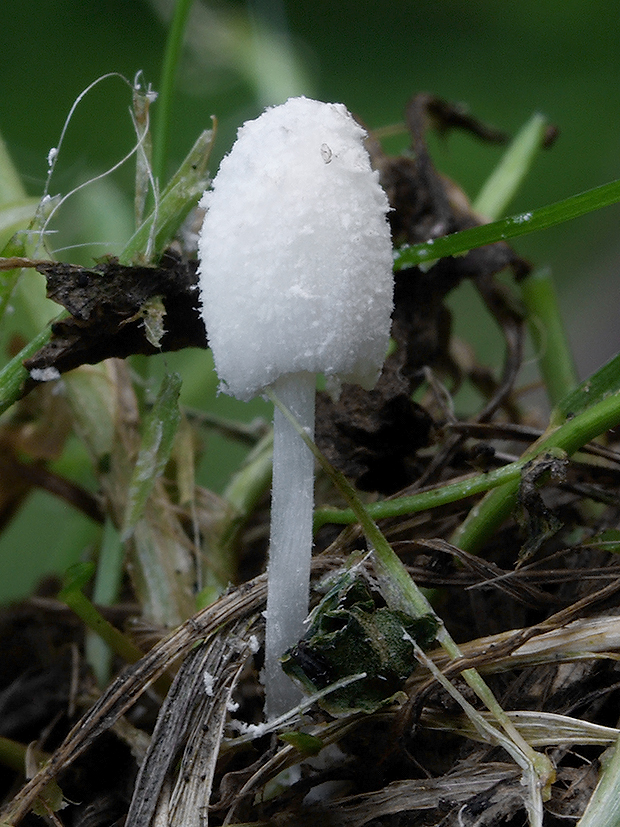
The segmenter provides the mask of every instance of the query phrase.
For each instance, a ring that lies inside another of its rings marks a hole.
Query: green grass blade
[[[192,4],[192,0],[176,0],[173,17],[169,31],[166,46],[160,81],[160,89],[158,97],[158,110],[155,127],[153,173],[156,180],[163,184],[165,177],[171,122],[171,114],[179,63],[181,55],[188,15]]]
[[[125,635],[109,623],[84,593],[83,589],[94,573],[94,565],[89,563],[78,563],[69,568],[65,574],[65,581],[61,590],[58,595],[58,599],[65,603],[85,624],[90,629],[109,645],[108,646],[128,663],[134,663],[143,656],[143,652]]]
[[[419,244],[401,248],[395,255],[394,267],[397,271],[403,268],[433,261],[444,257],[463,254],[474,248],[499,241],[507,240],[536,231],[551,227],[620,201],[620,179],[552,204],[484,225],[468,229]]]
[[[147,501],[153,489],[156,480],[163,471],[169,459],[180,418],[178,402],[182,380],[178,374],[170,374],[165,377],[154,405],[144,423],[140,450],[128,489],[126,508],[121,535],[122,542],[129,538],[142,515]]]
[[[32,356],[49,341],[51,334],[51,328],[47,327],[26,345],[0,372],[0,414],[7,410],[12,404],[20,398],[23,384],[30,375],[22,363]]]
[[[122,584],[124,557],[124,549],[118,532],[109,517],[105,524],[99,555],[93,590],[93,603],[103,606],[113,605],[117,602]],[[102,637],[92,631],[86,634],[85,649],[86,659],[93,671],[100,687],[107,685],[110,675],[112,660],[112,650]]]
[[[603,771],[582,817],[577,823],[577,827],[617,827],[620,823],[620,737],[614,745],[612,754],[603,755]]]
[[[502,215],[527,175],[544,142],[548,126],[548,120],[542,115],[536,112],[520,130],[505,152],[500,162],[483,186],[472,205],[474,211],[491,219],[497,219]]]
[[[574,389],[578,382],[578,376],[560,313],[556,291],[550,271],[547,268],[533,271],[520,283],[523,299],[527,309],[527,319],[531,337],[535,347],[537,359],[551,405],[555,406]]]
[[[10,270],[0,270],[0,323],[2,322],[21,273],[21,268],[17,267]],[[25,236],[20,234],[12,237],[2,250],[0,257],[5,258],[21,258],[26,256]]]
[[[558,403],[552,415],[552,424],[560,424],[568,418],[580,413],[610,395],[620,391],[620,352],[600,368],[590,377],[582,382],[571,392],[562,398]]]

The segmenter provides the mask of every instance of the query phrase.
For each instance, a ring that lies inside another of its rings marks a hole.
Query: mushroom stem
[[[265,679],[266,697],[266,715],[268,720],[281,715],[299,703],[302,694],[282,670],[279,660],[283,653],[302,637],[308,610],[312,539],[312,521],[314,494],[314,459],[312,453],[291,424],[276,407],[274,413],[274,440],[271,518],[271,537],[268,565],[268,591],[266,621]],[[282,375],[273,385],[273,392],[312,438],[314,433],[315,397],[315,374],[308,372]]]

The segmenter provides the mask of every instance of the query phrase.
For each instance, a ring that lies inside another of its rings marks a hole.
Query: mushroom
[[[380,373],[388,343],[393,298],[392,247],[387,218],[388,202],[364,145],[366,133],[342,104],[324,103],[299,96],[271,109],[240,127],[236,141],[201,202],[206,212],[199,240],[201,305],[221,390],[246,401],[270,387],[309,436],[313,437],[316,375],[322,372],[334,393],[343,380],[371,389]],[[298,690],[281,669],[279,658],[303,636],[308,607],[311,553],[314,468],[312,453],[287,418],[276,408],[274,414],[274,451],[266,626],[265,682],[267,719],[272,719],[299,703]]]

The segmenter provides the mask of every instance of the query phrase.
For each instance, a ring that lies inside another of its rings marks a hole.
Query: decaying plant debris
[[[225,502],[192,486],[182,472],[191,438],[172,457],[137,530],[127,535],[129,570],[124,603],[105,612],[113,624],[127,629],[145,653],[100,691],[83,660],[84,631],[46,583],[35,597],[4,612],[0,620],[0,655],[2,659],[0,735],[29,747],[27,781],[16,771],[3,770],[4,817],[9,823],[47,821],[68,825],[235,824],[312,825],[485,825],[526,823],[521,771],[504,750],[474,728],[455,701],[433,678],[427,666],[411,663],[411,675],[371,712],[336,710],[320,698],[272,732],[262,727],[261,644],[266,579],[260,573],[266,545],[267,486],[243,520],[235,523]],[[518,508],[477,557],[458,550],[447,539],[472,505],[471,500],[383,522],[381,527],[419,585],[435,590],[437,612],[461,646],[464,661],[450,662],[442,651],[431,649],[427,654],[471,704],[476,700],[459,675],[464,668],[477,667],[530,743],[550,757],[557,773],[545,805],[545,825],[580,816],[597,782],[600,757],[618,735],[620,623],[617,552],[620,547],[620,457],[612,433],[606,446],[596,445],[573,461],[548,456],[524,469]],[[517,302],[495,275],[509,268],[518,280],[529,266],[506,244],[496,244],[429,267],[400,270],[396,283],[393,335],[396,345],[373,392],[346,386],[338,403],[322,395],[318,412],[317,444],[362,491],[391,495],[449,481],[478,468],[491,469],[519,455],[540,433],[517,397],[515,385],[521,361],[523,322]],[[0,434],[0,460],[20,487],[0,483],[0,512],[6,522],[31,485],[44,485],[99,521],[109,515],[120,526],[139,440],[140,411],[127,369],[116,360],[101,368],[80,367],[65,399],[33,379]],[[155,268],[128,268],[106,260],[90,270],[51,262],[30,262],[47,276],[49,292],[72,316],[56,325],[51,343],[27,363],[28,369],[67,371],[108,358],[207,344],[196,309],[195,266],[184,251],[170,254]],[[406,112],[415,155],[390,159],[372,139],[369,149],[392,203],[392,232],[398,244],[434,237],[479,223],[458,187],[435,172],[424,141],[427,118],[441,129],[466,128],[485,140],[502,137],[430,95],[416,97]],[[500,378],[475,362],[459,360],[444,299],[464,278],[472,281],[505,339],[505,362]],[[149,586],[139,574],[140,556],[150,543],[163,560],[175,560],[169,572],[178,606],[191,606],[194,588],[217,570],[217,549],[237,549],[237,582],[214,603],[191,617],[176,618],[166,605],[142,599]],[[317,536],[313,573],[316,584],[340,570],[357,550],[368,582],[380,593],[380,581],[360,530],[326,525]],[[96,498],[46,472],[45,461],[58,455],[76,421],[92,455],[101,490]],[[111,435],[102,445],[94,423],[76,414],[79,388],[105,389]],[[468,379],[483,397],[479,412],[467,422],[456,421],[446,397]],[[45,449],[35,455],[31,431],[50,435]],[[325,668],[315,651],[308,653],[310,671]],[[328,504],[333,495],[322,480],[320,492]],[[186,437],[196,425],[189,418],[182,423]],[[427,387],[417,404],[411,394]]]

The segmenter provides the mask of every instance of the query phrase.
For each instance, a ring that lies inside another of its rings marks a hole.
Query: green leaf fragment
[[[371,591],[368,583],[361,575],[353,576],[348,571],[336,586],[330,590],[312,614],[310,628],[306,636],[283,656],[283,669],[289,676],[298,680],[307,691],[314,693],[344,678],[364,672],[366,676],[328,695],[320,703],[333,714],[355,709],[370,713],[387,703],[400,691],[404,682],[414,670],[416,664],[412,640],[425,649],[433,642],[439,625],[432,615],[415,618],[401,611],[388,608],[379,594]]]
[[[278,737],[283,741],[294,747],[300,753],[305,757],[316,756],[320,752],[324,745],[323,741],[319,737],[301,732],[292,731],[280,733]]]
[[[214,130],[204,130],[199,137],[186,158],[161,194],[157,205],[136,231],[129,241],[119,257],[120,262],[127,265],[149,263],[157,259],[174,238],[191,209],[195,207],[209,182],[207,167],[214,138]]]
[[[595,547],[613,554],[620,554],[620,530],[614,529],[607,529],[584,543],[589,547]]]
[[[51,813],[58,812],[66,806],[66,802],[61,789],[54,780],[45,785],[43,792],[37,799],[32,808],[32,812],[38,816],[45,819],[50,819]]]
[[[127,540],[132,534],[141,517],[156,480],[162,473],[169,460],[175,435],[180,421],[178,402],[182,380],[178,374],[174,373],[166,376],[152,409],[146,418],[144,424],[140,449],[128,489],[128,497],[121,535],[123,541]]]
[[[73,592],[80,591],[89,583],[93,576],[96,568],[94,563],[90,562],[77,563],[68,568],[64,575],[62,588],[58,595],[59,600],[65,601],[67,597],[70,597]]]

